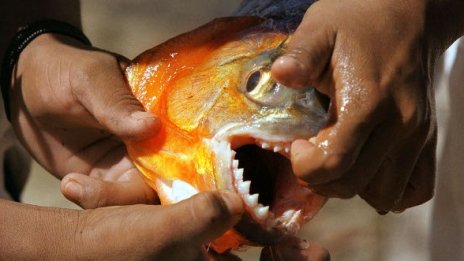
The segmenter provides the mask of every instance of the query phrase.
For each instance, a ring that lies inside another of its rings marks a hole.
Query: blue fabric
[[[295,30],[298,25],[301,21],[308,7],[316,1],[314,0],[244,0],[235,15],[240,16],[257,16],[272,20],[276,26],[282,28],[282,29]]]

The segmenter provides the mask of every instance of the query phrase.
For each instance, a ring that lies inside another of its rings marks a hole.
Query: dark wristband
[[[13,69],[18,60],[21,53],[27,46],[30,42],[40,35],[47,33],[52,33],[64,35],[71,37],[87,45],[91,46],[89,39],[85,36],[81,30],[68,23],[56,20],[43,20],[32,23],[20,28],[13,38],[5,53],[2,63],[1,69],[0,82],[6,116],[10,122],[10,108],[9,91]]]

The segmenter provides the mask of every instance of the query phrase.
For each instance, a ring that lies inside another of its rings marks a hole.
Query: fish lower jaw
[[[281,215],[277,217],[274,213],[270,211],[270,206],[266,206],[258,202],[259,197],[259,193],[250,194],[251,180],[243,180],[243,169],[238,167],[238,160],[233,160],[233,165],[234,185],[238,193],[241,197],[245,205],[245,208],[250,216],[258,223],[263,225],[265,229],[270,229],[272,228],[281,230],[286,234],[295,234],[300,228],[303,221],[302,213],[301,209],[288,209]]]
[[[321,197],[315,194],[302,182],[294,175],[289,158],[292,139],[286,136],[282,137],[267,135],[259,135],[255,132],[241,133],[235,132],[231,135],[223,134],[219,137],[215,137],[206,140],[215,156],[216,160],[215,172],[218,173],[218,188],[234,191],[241,196],[245,208],[245,212],[241,220],[235,227],[236,231],[251,242],[261,245],[269,245],[277,242],[285,235],[295,235],[305,223],[310,220],[325,202]]]

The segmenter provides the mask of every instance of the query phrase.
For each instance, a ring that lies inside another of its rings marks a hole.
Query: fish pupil
[[[246,86],[246,90],[248,93],[253,91],[257,86],[261,78],[261,73],[259,70],[254,72],[249,76]]]

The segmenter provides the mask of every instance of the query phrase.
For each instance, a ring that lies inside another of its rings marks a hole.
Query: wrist
[[[49,58],[56,55],[56,51],[60,46],[64,45],[80,47],[85,47],[85,45],[71,37],[52,33],[46,33],[38,36],[27,45],[24,49],[19,56],[13,71],[14,73],[12,76],[12,86],[15,86],[14,81],[17,81],[21,76],[23,72],[27,69],[27,65],[36,63],[38,62],[42,64]]]
[[[1,77],[0,82],[7,119],[10,120],[10,100],[9,91],[12,81],[12,75],[20,55],[28,45],[40,35],[48,33],[52,33],[69,36],[87,45],[91,44],[85,35],[79,29],[68,23],[55,20],[43,20],[32,23],[20,28],[11,41],[1,62]]]
[[[1,256],[7,260],[30,260],[34,259],[43,260],[61,260],[76,257],[80,246],[75,244],[74,236],[79,219],[79,210],[48,208],[22,204],[3,200],[0,200],[0,220],[2,220],[0,227],[0,250]]]

